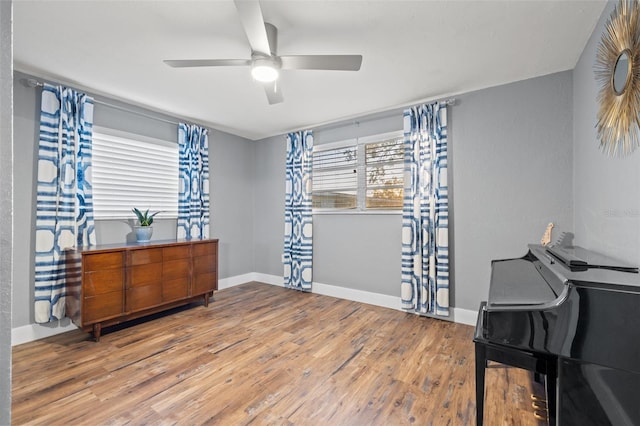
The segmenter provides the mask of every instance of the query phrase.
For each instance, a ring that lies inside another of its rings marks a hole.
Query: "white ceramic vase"
[[[135,229],[136,238],[137,242],[149,242],[151,238],[153,231],[153,230],[152,226],[136,226]]]

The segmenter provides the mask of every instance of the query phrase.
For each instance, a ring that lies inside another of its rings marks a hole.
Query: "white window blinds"
[[[131,208],[136,207],[143,211],[149,208],[151,212],[162,211],[156,218],[177,218],[178,202],[178,144],[174,142],[164,141],[127,133],[104,129],[100,129],[93,132],[93,159],[92,163],[94,212],[95,219],[124,219],[134,218]]]
[[[313,155],[313,208],[345,209],[356,208],[357,204],[358,171],[357,150],[357,145],[350,145],[338,148],[315,151]]]

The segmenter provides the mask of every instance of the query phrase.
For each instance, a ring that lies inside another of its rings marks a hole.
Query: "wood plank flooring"
[[[421,317],[379,307],[257,283],[250,283],[217,292],[213,303],[207,308],[199,306],[105,334],[97,344],[79,330],[13,348],[12,418],[14,425],[30,424],[63,425],[180,424],[273,425],[475,425],[473,327]],[[485,425],[538,425],[533,418],[526,371],[494,367],[487,371]]]

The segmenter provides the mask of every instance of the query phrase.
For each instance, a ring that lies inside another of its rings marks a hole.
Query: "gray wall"
[[[285,186],[284,182],[285,174],[286,143],[283,135],[255,142],[254,194],[254,203],[255,213],[253,218],[254,260],[254,271],[274,275],[283,275],[282,257],[284,240],[284,218]]]
[[[600,151],[595,127],[597,120],[598,105],[596,101],[599,88],[594,76],[593,69],[598,45],[606,23],[614,6],[614,2],[609,2],[584,51],[574,71],[574,165],[575,173],[574,178],[576,243],[635,264],[640,264],[640,149],[625,158],[610,158]]]
[[[253,241],[251,229],[253,210],[253,182],[254,144],[246,139],[215,130],[209,132],[211,187],[211,238],[220,238],[219,278],[223,278],[253,272]],[[35,200],[37,141],[41,90],[26,86],[25,81],[29,76],[16,72],[13,86],[14,90],[15,162],[14,178],[16,182],[14,205],[16,216],[14,230],[21,238],[16,239],[14,248],[15,258],[14,268],[15,280],[13,296],[13,328],[33,323],[33,306],[34,258]],[[177,125],[96,103],[93,124],[166,140],[177,140]],[[123,242],[131,237],[131,227],[127,220],[97,221],[96,228],[98,244]],[[176,231],[175,220],[162,220],[155,222],[153,240],[175,238]],[[97,95],[96,99],[145,114],[173,121],[177,119],[112,100]]]
[[[212,130],[210,141],[211,197],[211,220],[212,226],[211,235],[220,239],[219,253],[219,271],[220,279],[244,274],[254,271],[254,262],[253,217],[256,211],[254,205],[254,162],[255,143],[240,137]]]
[[[12,324],[15,327],[33,323],[34,256],[35,246],[35,193],[37,150],[37,140],[39,117],[40,91],[26,86],[22,80],[26,77],[19,73],[14,74],[14,115],[13,119],[14,129],[14,160],[15,164],[14,177],[16,189],[14,193],[13,206],[15,212],[14,229],[15,235],[21,237],[14,240],[14,270],[13,303],[14,308]]]
[[[558,232],[573,230],[572,205],[572,73],[568,71],[457,96],[457,104],[449,109],[449,146],[451,202],[452,292],[451,305],[475,311],[480,301],[487,298],[491,259],[525,255],[527,243],[539,241],[548,223],[555,222]],[[314,281],[395,296],[399,295],[401,233],[401,215],[344,214],[344,215],[314,215]],[[257,141],[255,238],[257,272],[278,275],[282,273],[281,257],[284,210],[283,203],[285,144],[283,136]],[[402,129],[401,110],[387,113],[314,129],[314,140],[316,145],[344,139]]]
[[[5,425],[11,424],[11,372],[12,368],[11,345],[12,283],[12,245],[13,235],[12,212],[13,170],[12,139],[13,74],[12,37],[12,1],[0,1],[0,383],[0,424]]]
[[[451,146],[453,187],[455,288],[456,307],[476,310],[480,301],[487,298],[490,275],[490,260],[525,255],[527,243],[539,243],[548,222],[556,224],[553,236],[558,236],[560,231],[573,231],[572,212],[572,71],[559,73],[475,92],[460,97],[460,104],[451,109]]]

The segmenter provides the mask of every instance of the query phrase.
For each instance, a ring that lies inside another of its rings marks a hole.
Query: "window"
[[[403,136],[401,131],[323,145],[314,147],[313,168],[313,207],[315,211],[348,210],[360,211],[371,210],[401,210],[403,199]]]
[[[165,141],[108,129],[94,128],[92,169],[93,181],[94,219],[120,219],[133,217],[132,208],[136,207],[142,210],[162,211],[156,218],[176,218],[178,209],[178,143]]]

